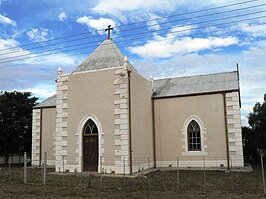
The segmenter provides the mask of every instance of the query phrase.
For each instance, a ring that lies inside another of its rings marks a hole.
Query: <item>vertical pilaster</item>
[[[235,92],[226,93],[226,108],[227,118],[228,132],[229,158],[232,166],[235,167],[242,167],[244,166],[243,153],[242,141],[241,122],[240,110],[239,99],[239,94],[237,91]]]
[[[41,123],[40,118],[41,120],[41,109],[33,109],[32,130],[32,165],[39,165],[40,157],[40,141]]]
[[[68,80],[68,76],[60,76],[57,81],[57,90],[56,111],[56,128],[55,143],[55,147],[56,167],[56,171],[62,170],[63,168],[63,155],[64,157],[64,168],[66,168],[67,152],[67,120],[68,100],[68,83],[67,85]]]
[[[125,160],[125,172],[129,174],[129,139],[128,135],[129,129],[128,124],[128,89],[127,72],[126,68],[122,68],[120,69],[115,70],[115,76],[114,85],[115,89],[114,93],[115,97],[114,103],[115,107],[114,112],[115,118],[114,122],[115,128],[114,136],[115,134],[115,172],[118,173],[124,173],[123,166]]]

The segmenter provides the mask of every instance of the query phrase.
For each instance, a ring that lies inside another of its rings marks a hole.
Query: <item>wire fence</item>
[[[131,175],[127,174],[128,163],[125,158],[121,165],[120,173],[108,172],[108,166],[121,162],[113,158],[100,158],[99,171],[78,172],[78,169],[71,173],[67,165],[76,161],[74,157],[66,157],[62,158],[62,170],[56,172],[54,167],[51,166],[52,162],[48,161],[50,157],[45,154],[40,166],[32,166],[25,153],[23,165],[16,165],[10,164],[0,166],[0,182],[9,182],[21,184],[65,187],[91,188],[99,190],[126,191],[166,191],[189,192],[189,191],[205,193],[215,191],[241,192],[259,193],[266,194],[264,172],[264,161],[265,157],[261,156],[261,164],[254,167],[254,172],[247,172],[247,170],[227,170],[226,166],[221,165],[221,158],[211,159],[205,158],[201,158],[201,164],[197,163],[196,167],[184,167],[180,163],[185,160],[179,157],[173,158],[157,158],[157,167],[155,168],[152,158],[136,158],[131,161],[138,169]],[[191,160],[192,166],[195,166],[196,163]],[[161,167],[159,167],[158,162],[162,162]],[[207,167],[215,165],[218,167]]]

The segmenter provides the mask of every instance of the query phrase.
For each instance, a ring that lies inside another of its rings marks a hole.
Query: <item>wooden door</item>
[[[83,167],[84,171],[98,171],[98,136],[84,136],[84,153],[83,151],[84,157],[83,155],[84,161],[84,165]]]
[[[98,130],[97,126],[93,120],[89,119],[85,125],[84,127],[83,134],[83,170],[86,171],[98,171]]]

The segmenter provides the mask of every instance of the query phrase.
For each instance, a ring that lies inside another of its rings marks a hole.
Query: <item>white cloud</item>
[[[170,38],[175,38],[179,36],[181,36],[190,35],[192,32],[194,28],[195,30],[196,26],[188,25],[178,25],[173,27],[172,27],[167,35],[167,39]]]
[[[15,40],[14,39],[10,39],[4,40],[5,39],[0,39],[0,51],[1,49],[0,56],[0,62],[4,62],[9,61],[17,58],[15,57],[18,56],[31,54],[29,52],[25,50],[20,47],[19,48],[19,43]],[[9,64],[11,63],[3,63],[0,65],[4,66]]]
[[[150,14],[150,18],[148,19],[147,26],[149,26],[148,29],[153,30],[160,30],[161,28],[157,19],[161,18],[160,17],[154,14]],[[161,19],[160,22],[162,22],[165,20]]]
[[[6,17],[1,14],[0,15],[0,24],[9,25],[16,26],[16,22],[7,17]]]
[[[43,101],[43,100],[48,98],[49,97],[50,97],[55,94],[56,94],[56,85],[54,84],[40,84],[35,87],[25,89],[21,90],[19,90],[17,91],[24,92],[31,92],[33,96],[37,96],[39,99],[39,101]]]
[[[239,28],[244,32],[249,34],[250,36],[257,37],[266,37],[266,24],[254,25],[251,26],[250,24],[246,23],[241,23],[243,24],[239,24]]]
[[[65,21],[67,18],[68,17],[66,13],[65,12],[61,12],[58,16],[58,17],[60,21]]]
[[[6,40],[2,39],[0,39],[0,49],[3,50],[3,49],[16,47],[20,44],[15,40],[11,39]]]
[[[107,28],[108,25],[112,25],[110,26],[114,27],[116,26],[116,22],[114,20],[107,18],[92,19],[94,18],[90,16],[84,16],[82,17],[77,19],[77,22],[81,24],[87,25],[88,27],[98,31],[99,34],[104,34],[104,31],[100,31],[102,30],[106,28]]]
[[[32,30],[27,32],[27,34],[30,39],[31,40],[37,42],[47,41],[47,40],[55,38],[54,37],[53,33],[52,31],[45,28],[33,28]]]
[[[132,15],[136,15],[136,12],[143,14],[143,12],[151,12],[158,11],[160,12],[165,11],[169,12],[175,10],[175,9],[177,5],[177,1],[175,0],[145,0],[145,2],[142,0],[123,0],[123,2],[120,1],[122,0],[100,0],[98,3],[92,10],[98,13],[111,15],[123,21],[126,21],[128,16]]]
[[[34,65],[35,64],[41,64],[45,63],[45,65],[53,66],[56,67],[60,66],[67,67],[63,69],[67,69],[67,72],[69,72],[68,69],[69,69],[73,70],[75,66],[79,65],[81,63],[82,59],[78,56],[72,56],[67,54],[61,53],[49,55],[45,55],[46,54],[45,52],[42,54],[31,54],[31,59],[24,60],[23,63],[28,64]],[[46,56],[40,56],[38,55],[44,55]],[[37,56],[38,56],[40,57],[34,57]]]
[[[174,39],[172,35],[168,35],[167,37],[158,37],[154,40],[152,40],[148,41],[145,45],[141,46],[133,47],[128,47],[132,54],[133,53],[143,57],[149,58],[153,57],[154,58],[168,58],[173,56],[176,54],[182,54],[195,52],[219,47],[223,47],[232,45],[238,43],[238,39],[234,37],[229,37],[221,38],[217,37],[201,38],[193,38],[189,37],[175,38]]]
[[[175,0],[159,0],[161,1],[155,0],[146,0],[144,4],[143,0],[133,0],[135,1],[129,0],[124,0],[122,4],[120,0],[100,0],[98,4],[93,9],[93,10],[104,13],[109,14],[111,14],[115,12],[126,11],[130,11],[138,9],[160,10],[171,10],[175,9],[176,5],[177,4]]]

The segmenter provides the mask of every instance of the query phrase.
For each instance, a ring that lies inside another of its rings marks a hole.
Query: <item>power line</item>
[[[258,16],[260,17],[256,17],[245,19],[234,21],[224,23],[216,24],[209,25],[200,27],[186,29],[184,30],[180,30],[169,32],[167,33],[170,34],[174,34],[182,32],[189,31],[197,29],[201,29],[210,27],[215,26],[219,26],[236,23],[246,21],[253,20],[257,19],[266,18],[266,16]],[[17,60],[11,60],[3,62],[0,62],[0,64],[6,63],[23,60],[31,59],[45,56],[50,55],[52,55],[65,52],[69,52],[83,49],[88,48],[92,48],[96,46],[85,46],[87,47],[73,49],[62,51],[57,53],[53,53],[43,54],[32,57],[16,59]],[[147,37],[147,36],[142,37],[136,38],[121,41],[115,42],[117,43],[121,43],[129,41],[135,41],[137,39],[142,39]],[[6,67],[8,66],[2,66],[1,68]],[[156,34],[159,35],[163,35],[161,34]]]
[[[52,58],[47,58],[43,60],[39,61],[37,61],[37,63],[40,62],[52,60],[60,58],[68,57],[70,55],[59,55],[61,56],[57,56]],[[12,64],[8,65],[0,67],[0,68],[15,67],[13,66],[25,65],[23,64]],[[113,47],[109,48],[107,48],[103,50],[99,51],[97,51],[98,53],[101,52],[113,49]],[[249,27],[254,27],[262,25],[265,25],[266,23],[260,23],[262,24],[257,24]],[[170,40],[172,40],[172,38],[164,38],[163,41]],[[135,46],[140,44],[145,43],[144,41],[142,42],[138,42],[138,44],[135,44]],[[124,41],[123,43],[131,42],[133,40],[127,40],[129,41]],[[126,47],[123,45],[118,45],[121,47]],[[77,53],[72,53],[72,55],[75,55],[79,53]],[[234,27],[233,29],[232,27],[232,30],[237,28],[238,27]],[[116,44],[118,43],[122,43],[121,40],[120,42],[116,42]],[[187,29],[186,31],[188,31]],[[175,34],[174,32],[173,34]],[[134,45],[133,46],[134,48]]]
[[[113,28],[117,28],[129,26],[137,24],[139,24],[152,21],[169,18],[191,14],[192,14],[209,11],[224,8],[241,5],[258,1],[261,1],[259,0],[250,0],[248,1],[247,1],[221,6],[209,8],[202,10],[193,11],[179,14],[171,15],[170,16],[154,18],[149,20],[144,20],[139,22],[131,23],[123,25],[113,27]],[[0,51],[2,51],[19,48],[27,46],[29,46],[44,43],[67,38],[88,34],[88,32],[84,32],[82,33],[81,33],[65,36],[47,40],[38,42],[30,43],[14,47],[2,49]],[[99,29],[93,31],[96,33],[99,31],[103,31],[106,29]],[[93,35],[89,38],[98,37],[98,35],[97,35]]]
[[[252,15],[261,13],[266,12],[265,10],[263,11],[255,12],[238,15],[227,17],[216,19],[204,21],[199,22],[190,24],[188,25],[195,25],[207,23],[211,22],[224,20],[241,17],[251,15]],[[112,39],[117,39],[122,38],[139,35],[150,33],[159,32],[166,30],[172,29],[172,27],[168,28],[166,28],[158,30],[145,31],[143,32],[131,34],[123,36],[115,37]],[[16,59],[14,60],[12,60],[12,58],[25,57],[32,54],[26,54],[24,55],[20,55],[9,57],[4,58],[0,58],[0,60],[10,60],[8,61],[4,61],[0,62],[0,64],[9,62],[16,61]],[[61,47],[57,48],[51,49],[50,50],[40,51],[34,54],[46,53],[44,52],[49,52],[62,49],[63,48]],[[81,43],[74,45],[74,46],[83,46],[88,44],[95,43],[95,41],[90,41],[92,42]],[[187,26],[181,25],[179,26],[175,26],[175,28],[185,27]],[[67,46],[63,47],[64,49],[67,48],[71,48],[73,45],[69,45],[71,46]],[[93,47],[95,46],[94,44]],[[59,51],[58,53],[60,53]]]
[[[70,55],[59,55],[61,56],[57,56],[52,58],[47,58],[43,60],[42,59],[42,63],[43,61],[47,61],[56,59],[61,58],[67,57]],[[13,65],[8,65],[0,67],[0,68],[4,68],[16,66],[23,65],[21,64],[11,64]],[[132,42],[132,39],[128,40],[115,42],[117,43],[115,44],[120,43],[125,43]],[[262,25],[265,25],[266,23],[263,23],[259,24],[251,26],[249,27],[254,27]],[[159,41],[173,40],[172,39],[172,38],[164,38]],[[188,29],[186,30],[180,31],[176,31],[176,33],[171,33],[174,34],[175,34],[179,32],[183,32],[191,30],[192,29]],[[114,48],[107,48],[104,50],[100,50],[103,51],[105,51],[113,49]],[[135,44],[135,46],[140,44],[145,43],[144,41],[142,42],[138,42],[138,44]],[[222,24],[216,24],[216,26],[222,25],[226,25],[224,23]],[[203,28],[207,28],[206,26],[204,27],[199,27],[196,29]],[[232,30],[237,28],[238,27],[234,27],[233,29],[232,27]],[[262,18],[266,18],[266,16],[262,16],[264,17],[260,17]],[[236,22],[232,22],[235,23],[240,22],[238,21],[234,21]],[[119,45],[120,47],[124,47],[123,45]],[[71,54],[75,55],[78,53],[73,53]],[[41,62],[41,61],[37,61],[37,63],[40,62]],[[210,27],[212,26],[207,26]],[[76,49],[79,50],[81,49]],[[100,52],[100,51],[96,51],[99,52]],[[232,23],[231,21],[230,23]],[[134,48],[134,45],[133,46]]]
[[[159,20],[162,19],[170,18],[178,16],[188,15],[189,14],[193,14],[201,12],[205,12],[207,11],[219,9],[229,7],[240,5],[253,2],[257,1],[261,1],[259,0],[249,0],[251,1],[247,1],[231,4],[226,5],[217,7],[209,8],[201,10],[193,11],[179,14],[167,16],[166,17],[162,17],[154,18],[152,19],[139,22],[131,23],[126,25],[126,26],[142,23],[146,22]],[[116,26],[119,27],[121,26]]]
[[[154,32],[158,32],[164,30],[172,29],[172,26],[171,28],[167,28],[159,30],[148,31],[139,33],[131,34],[131,35],[116,37],[112,39],[121,38],[126,38],[124,37],[139,35]],[[28,59],[32,58],[30,57],[26,57],[29,55],[29,56],[33,56],[30,54],[27,55],[23,55],[17,56],[12,57],[12,58],[23,57],[25,56],[25,58],[9,60],[8,61],[4,61],[0,62],[0,64],[7,63],[19,60]],[[48,55],[61,53],[63,52],[67,52],[71,51],[71,49],[69,50],[64,50],[64,51],[48,53],[35,56],[36,57]],[[209,22],[218,21],[226,19],[228,19],[228,16],[227,18],[217,19],[202,22],[196,23],[199,24],[205,23]],[[84,43],[76,45],[73,47],[77,46],[88,45],[86,44],[95,43],[93,42],[86,42],[88,43]],[[97,47],[99,45],[91,45],[93,46],[88,46],[89,48],[93,47]],[[140,37],[136,39],[141,39],[150,36],[146,36],[144,37]],[[11,58],[1,58],[0,60],[9,59]],[[240,21],[245,21],[250,19],[245,19],[243,20],[237,20]],[[51,52],[49,51],[42,51],[44,52],[40,52],[38,53]],[[188,30],[193,30],[198,28],[192,28]],[[69,48],[74,46],[68,46],[64,48]],[[62,48],[55,48],[57,49],[53,49],[53,50],[57,50]],[[246,14],[242,16],[244,16],[248,15],[250,14]],[[184,27],[182,26],[175,26],[178,27]],[[163,33],[159,34],[156,35],[162,35]],[[242,15],[240,15],[236,16],[239,17]],[[168,32],[168,34],[171,33],[173,32]],[[132,38],[134,39],[129,39],[132,40],[137,38]],[[256,18],[251,18],[254,19],[258,19]],[[194,25],[196,24],[192,24],[190,25]],[[211,25],[209,26],[213,26],[215,25]],[[79,49],[83,49],[85,48],[81,48]],[[179,31],[182,32],[182,30]],[[266,11],[262,11],[265,12],[266,12]],[[234,17],[229,17],[232,18]],[[175,32],[177,31],[172,31]],[[231,23],[230,21],[229,23]],[[226,24],[225,22],[224,24]],[[75,50],[77,50],[76,48]]]
[[[123,32],[123,33],[126,32],[133,30],[144,28],[147,28],[159,25],[168,24],[175,22],[179,22],[187,20],[195,19],[200,18],[222,14],[245,10],[253,8],[261,7],[266,5],[266,4],[258,4],[260,5],[251,6],[237,9],[226,11],[214,13],[203,15],[196,16],[187,18],[180,19],[164,22],[161,23],[148,25],[139,27],[131,28],[127,29],[123,31],[120,31],[120,33]],[[0,54],[0,56],[6,55],[13,54],[20,52],[24,52],[26,50],[30,50],[44,48],[47,46],[38,46],[36,47],[35,47],[24,49],[19,50]],[[84,37],[67,41],[60,42],[51,44],[50,43],[48,47],[55,46],[61,44],[69,43],[71,42],[78,41],[86,39],[91,38],[89,35],[88,37]],[[98,37],[102,37],[104,35],[101,35]],[[16,57],[15,55],[14,57]]]

